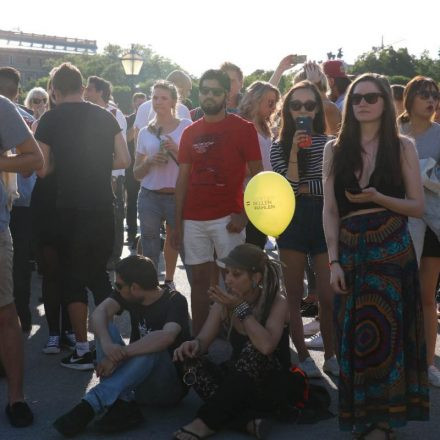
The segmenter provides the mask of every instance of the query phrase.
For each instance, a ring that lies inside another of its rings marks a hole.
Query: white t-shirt
[[[155,165],[151,166],[148,172],[141,181],[141,186],[150,190],[159,190],[163,188],[173,188],[175,187],[178,174],[178,167],[171,157],[165,165]],[[136,149],[137,153],[148,156],[151,156],[159,152],[160,146],[160,142],[156,135],[150,132],[146,126],[140,130]],[[192,121],[187,119],[182,119],[176,129],[173,132],[160,136],[166,140],[166,136],[170,136],[177,146],[179,146],[181,136],[185,128],[192,124]]]
[[[258,138],[262,159],[263,171],[272,171],[272,167],[270,161],[270,151],[272,143],[272,141],[270,137],[266,137],[258,133]]]
[[[124,114],[117,108],[113,106],[109,105],[108,105],[106,109],[114,115],[122,131],[121,132],[125,140],[126,140],[127,123]],[[125,175],[125,169],[120,169],[116,170],[112,170],[112,176],[116,177]]]
[[[133,126],[139,130],[148,125],[154,118],[156,114],[153,108],[151,99],[141,105],[138,109],[135,121]],[[183,120],[183,119],[187,119],[191,120],[191,115],[189,109],[184,105],[180,103],[176,103],[176,118]]]

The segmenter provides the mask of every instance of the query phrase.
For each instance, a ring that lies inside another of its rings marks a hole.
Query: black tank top
[[[359,183],[353,172],[348,175],[342,176],[335,176],[334,185],[334,191],[340,217],[344,217],[350,213],[361,210],[377,208],[381,208],[382,206],[372,202],[360,204],[350,202],[345,195],[345,190],[348,188],[360,188]],[[368,185],[364,188],[373,187],[379,192],[387,196],[398,198],[405,198],[405,191],[403,183],[398,185],[388,182],[384,182],[376,173],[377,168],[376,167],[370,178]]]

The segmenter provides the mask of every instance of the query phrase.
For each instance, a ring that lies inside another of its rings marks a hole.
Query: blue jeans
[[[123,400],[136,400],[139,404],[151,405],[170,406],[178,403],[184,396],[186,391],[169,354],[168,350],[137,356],[122,362],[112,375],[101,379],[100,383],[89,391],[84,398],[92,407],[97,415],[109,407],[119,398]],[[118,330],[114,324],[109,324],[109,333],[114,343],[125,345]],[[105,356],[100,343],[97,338],[96,350],[98,363]]]
[[[158,269],[158,267],[161,249],[160,228],[164,219],[171,228],[175,228],[175,198],[173,194],[161,194],[141,187],[138,197],[138,207],[140,226],[142,249],[143,255],[150,258]]]

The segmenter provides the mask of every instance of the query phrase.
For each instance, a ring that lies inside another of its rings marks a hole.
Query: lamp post
[[[135,88],[134,85],[134,77],[139,75],[141,69],[144,61],[142,57],[136,52],[134,44],[132,44],[130,51],[125,53],[120,59],[123,68],[126,75],[130,77],[131,92],[133,93]]]

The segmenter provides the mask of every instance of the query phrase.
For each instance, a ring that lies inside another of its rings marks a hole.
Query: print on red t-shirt
[[[219,122],[213,123],[207,123],[204,118],[197,121],[186,129],[182,136],[179,151],[179,163],[192,164],[183,213],[183,219],[200,220],[211,220],[223,217],[233,213],[240,213],[243,209],[243,183],[245,176],[247,162],[261,160],[261,155],[256,131],[253,124],[235,115],[229,114],[226,118]]]

